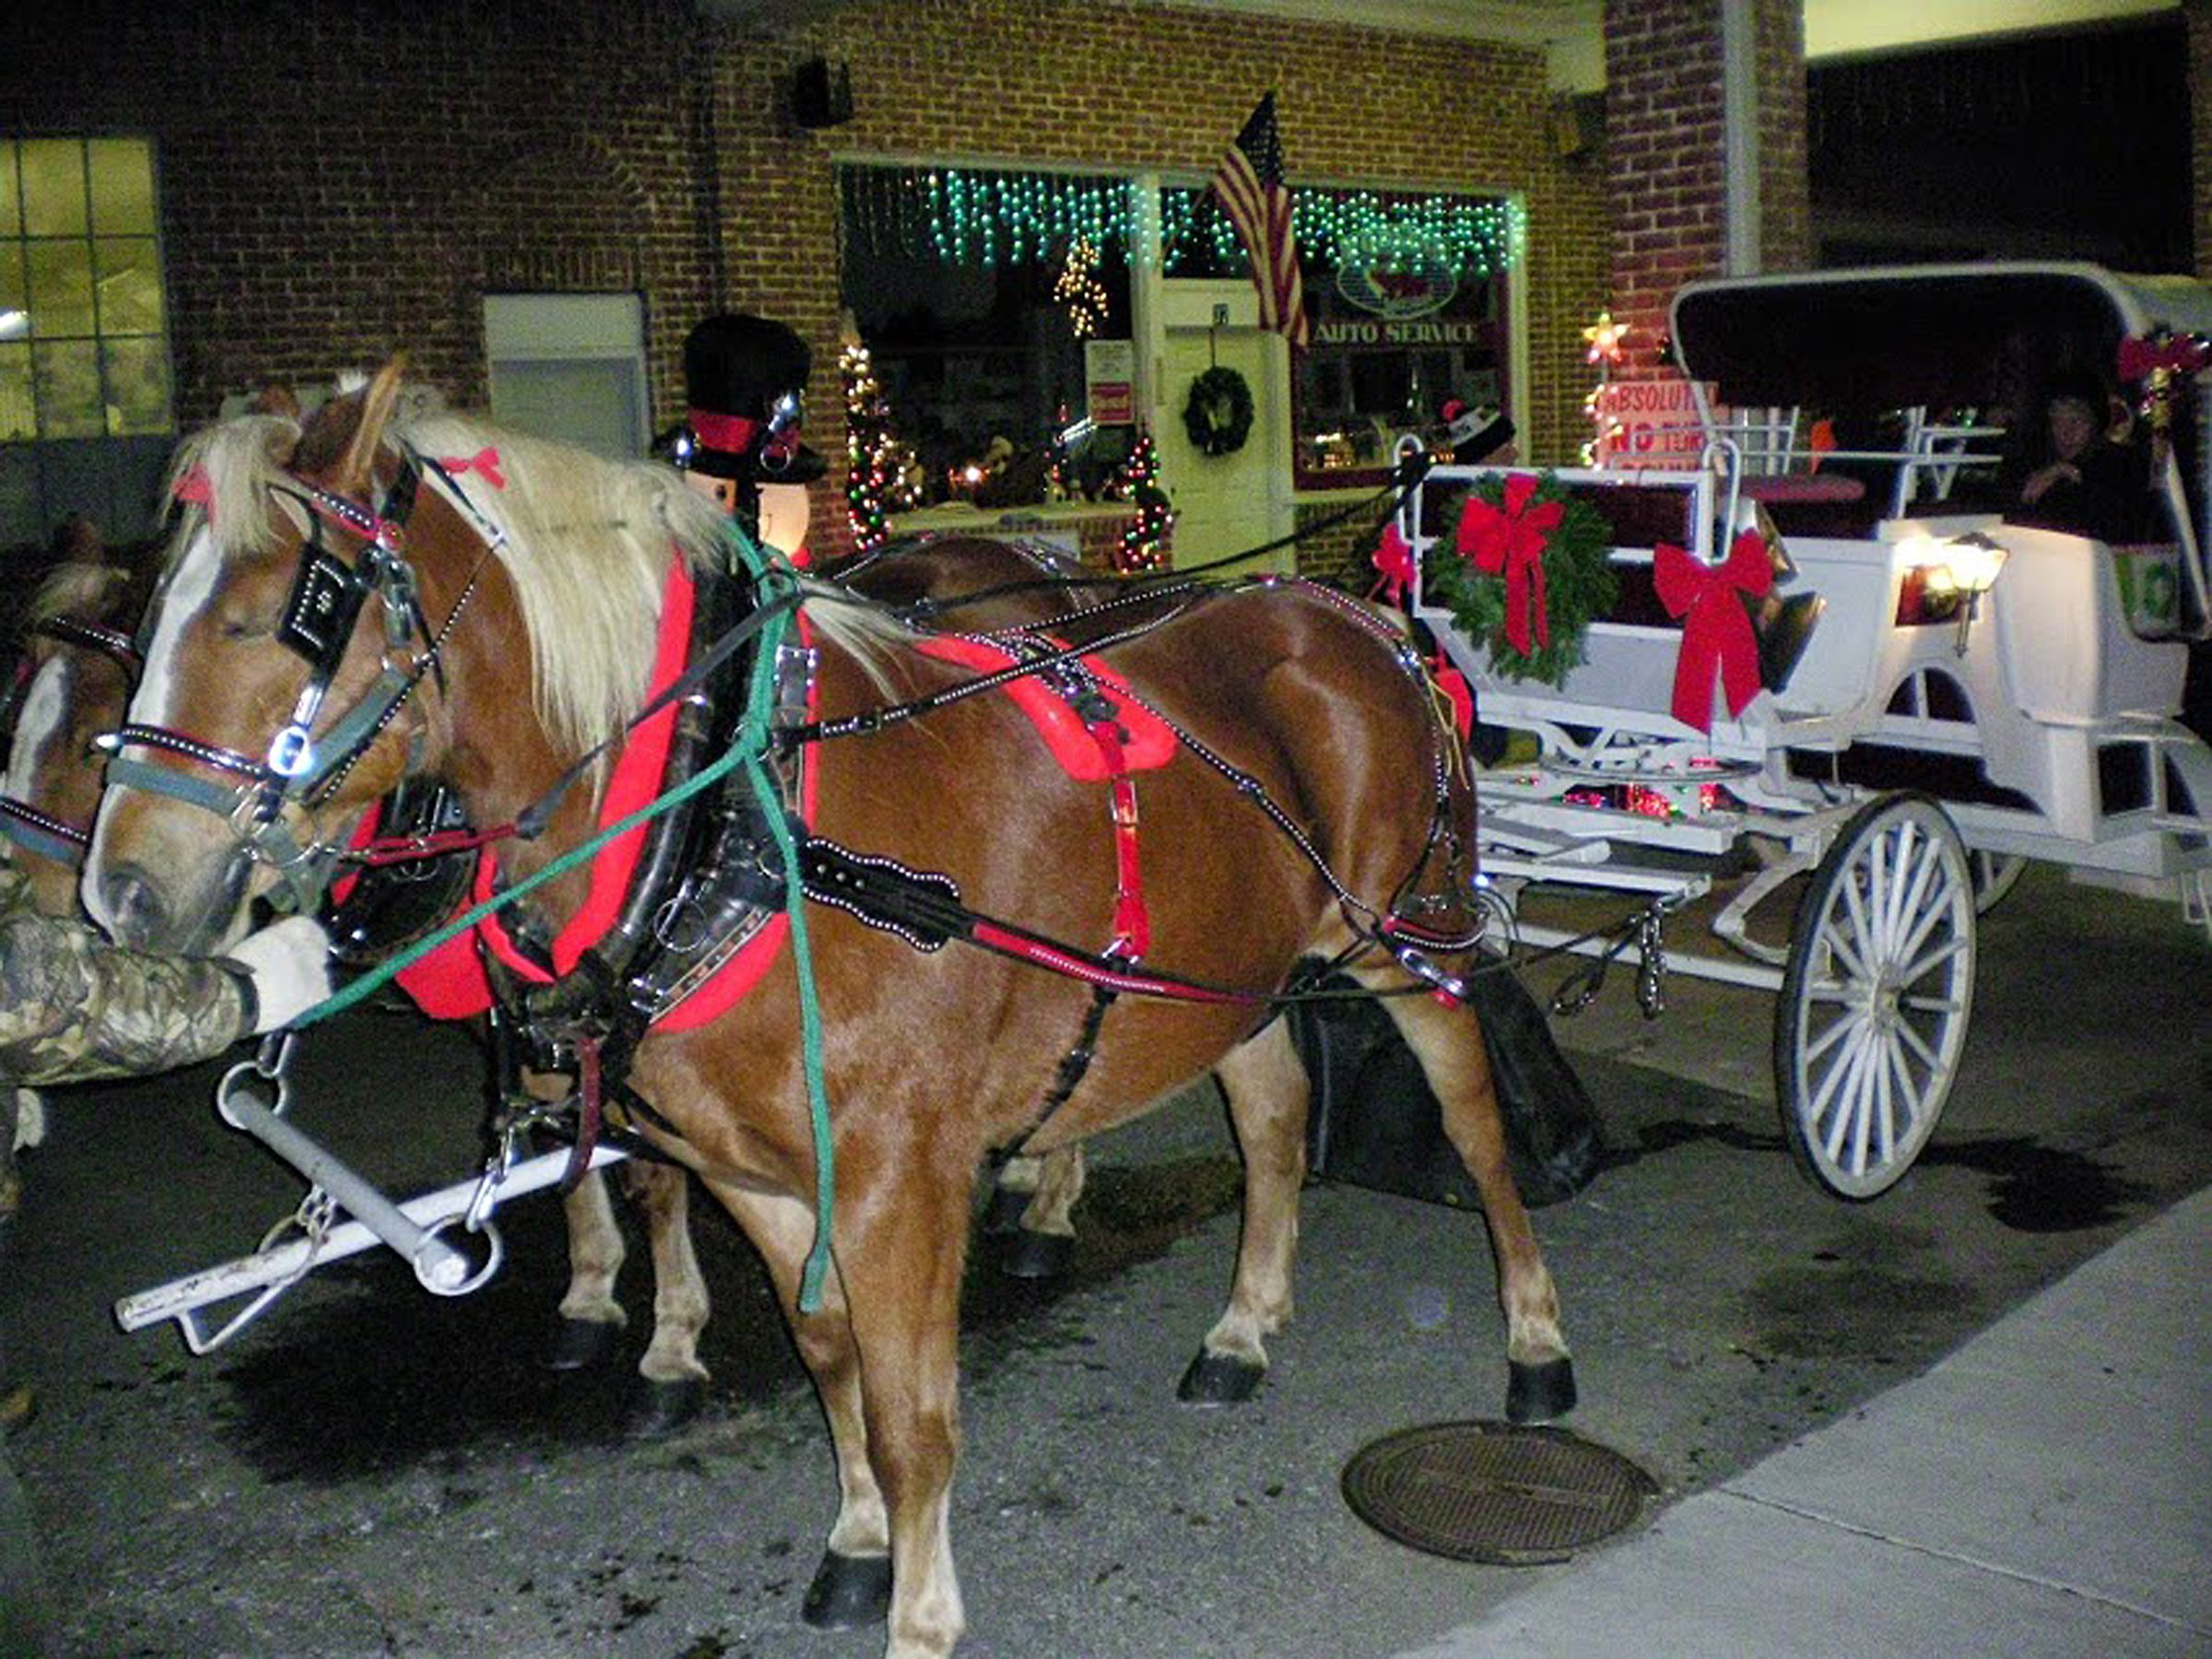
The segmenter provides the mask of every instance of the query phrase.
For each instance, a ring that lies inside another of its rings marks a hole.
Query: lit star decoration
[[[1131,500],[1137,506],[1137,515],[1123,535],[1112,564],[1117,572],[1133,573],[1165,570],[1171,566],[1170,541],[1174,514],[1168,497],[1157,483],[1159,465],[1156,444],[1147,431],[1140,429],[1123,472]]]
[[[1587,347],[1586,360],[1598,368],[1598,381],[1583,401],[1585,414],[1592,419],[1594,429],[1592,438],[1582,446],[1580,458],[1584,465],[1597,465],[1621,429],[1606,407],[1605,394],[1614,367],[1623,360],[1630,329],[1624,324],[1615,323],[1608,310],[1602,312],[1594,324],[1581,331]]]

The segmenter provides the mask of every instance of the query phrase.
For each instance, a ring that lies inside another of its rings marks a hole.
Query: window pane
[[[35,241],[28,244],[29,312],[33,335],[43,339],[90,335],[96,331],[89,243],[79,241]]]
[[[22,244],[18,242],[0,241],[0,339],[18,337],[29,332],[28,316],[23,314],[27,302],[23,271]],[[19,313],[12,319],[4,314],[9,312]]]
[[[142,139],[96,139],[88,144],[93,229],[103,233],[151,235],[157,228],[153,194],[151,146]]]
[[[104,336],[160,333],[163,325],[163,302],[156,245],[151,238],[100,238],[94,243],[100,333]]]
[[[170,400],[167,357],[163,342],[157,337],[111,341],[101,347],[108,400],[107,425],[111,436],[123,436],[167,432],[171,427]]]
[[[31,379],[30,348],[28,344],[0,343],[0,442],[31,439],[37,436]]]
[[[20,197],[17,174],[17,145],[11,141],[0,141],[0,237],[19,235],[21,231]]]
[[[27,140],[21,144],[23,193],[27,231],[32,235],[83,235],[87,229],[83,146],[78,140]]]
[[[107,429],[101,395],[97,346],[89,340],[36,344],[32,350],[41,435],[47,438],[101,436]]]

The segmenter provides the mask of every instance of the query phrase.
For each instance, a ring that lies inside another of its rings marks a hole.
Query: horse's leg
[[[639,1205],[646,1218],[655,1287],[653,1337],[639,1366],[643,1388],[626,1426],[630,1439],[665,1439],[697,1417],[704,1405],[710,1373],[698,1358],[699,1338],[710,1313],[710,1295],[696,1255],[688,1226],[689,1176],[684,1168],[637,1159],[624,1165],[621,1178],[627,1194]]]
[[[997,1258],[999,1268],[1013,1277],[1046,1280],[1063,1274],[1072,1257],[1075,1233],[1071,1212],[1083,1189],[1086,1173],[1079,1142],[1041,1156],[1018,1156],[1008,1159],[996,1181],[987,1230],[998,1237]]]
[[[602,1363],[612,1352],[628,1318],[614,1294],[615,1282],[625,1256],[625,1247],[602,1171],[591,1169],[563,1200],[570,1265],[570,1284],[559,1306],[559,1324],[547,1365],[557,1371],[579,1370]]]
[[[739,1223],[763,1256],[801,1357],[816,1384],[829,1425],[839,1473],[840,1508],[826,1549],[802,1604],[802,1618],[817,1629],[844,1629],[882,1620],[889,1609],[892,1584],[889,1527],[884,1500],[871,1466],[862,1404],[860,1361],[838,1274],[826,1277],[821,1311],[810,1315],[796,1312],[801,1270],[813,1241],[815,1218],[811,1206],[790,1196],[766,1194],[734,1183],[708,1182],[709,1189]]]
[[[862,1394],[868,1460],[880,1487],[890,1526],[892,1594],[887,1659],[946,1659],[964,1628],[964,1610],[949,1540],[949,1498],[959,1446],[958,1381],[959,1295],[967,1239],[968,1194],[963,1179],[918,1162],[883,1184],[850,1230],[840,1230],[840,1264],[848,1295],[853,1332],[863,1359]]]
[[[1216,1071],[1228,1101],[1244,1167],[1243,1218],[1230,1302],[1180,1382],[1179,1398],[1202,1405],[1233,1404],[1250,1398],[1265,1375],[1267,1359],[1263,1338],[1281,1328],[1290,1318],[1300,1190],[1305,1172],[1304,1126],[1311,1088],[1284,1019],[1277,1019],[1227,1055]]]
[[[1442,1127],[1475,1182],[1497,1262],[1499,1294],[1507,1322],[1509,1371],[1507,1418],[1516,1423],[1549,1421],[1571,1411],[1577,1398],[1571,1361],[1561,1330],[1556,1291],[1510,1171],[1504,1125],[1479,1028],[1469,1009],[1443,1006],[1430,995],[1382,997],[1381,1001],[1419,1062],[1441,1108]],[[1355,973],[1374,989],[1403,982],[1402,974],[1385,963]]]

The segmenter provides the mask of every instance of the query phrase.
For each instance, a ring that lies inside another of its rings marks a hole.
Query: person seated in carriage
[[[2052,380],[2023,429],[2028,445],[2014,460],[2006,477],[2006,518],[2012,522],[2088,536],[2121,545],[2142,538],[2152,504],[2147,452],[2135,439],[2134,423],[2124,405],[2092,375],[2076,372]]]
[[[684,348],[688,418],[656,441],[655,453],[685,473],[690,485],[727,510],[749,535],[777,547],[804,566],[808,508],[806,487],[826,475],[824,458],[800,441],[803,394],[811,372],[812,351],[790,326],[761,316],[734,312],[709,316],[689,331]]]

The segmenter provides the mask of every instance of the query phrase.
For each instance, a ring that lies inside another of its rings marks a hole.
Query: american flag
[[[1250,257],[1258,297],[1261,326],[1284,334],[1294,348],[1304,349],[1312,336],[1292,232],[1290,195],[1283,182],[1282,153],[1272,91],[1262,100],[1218,166],[1211,182]]]

